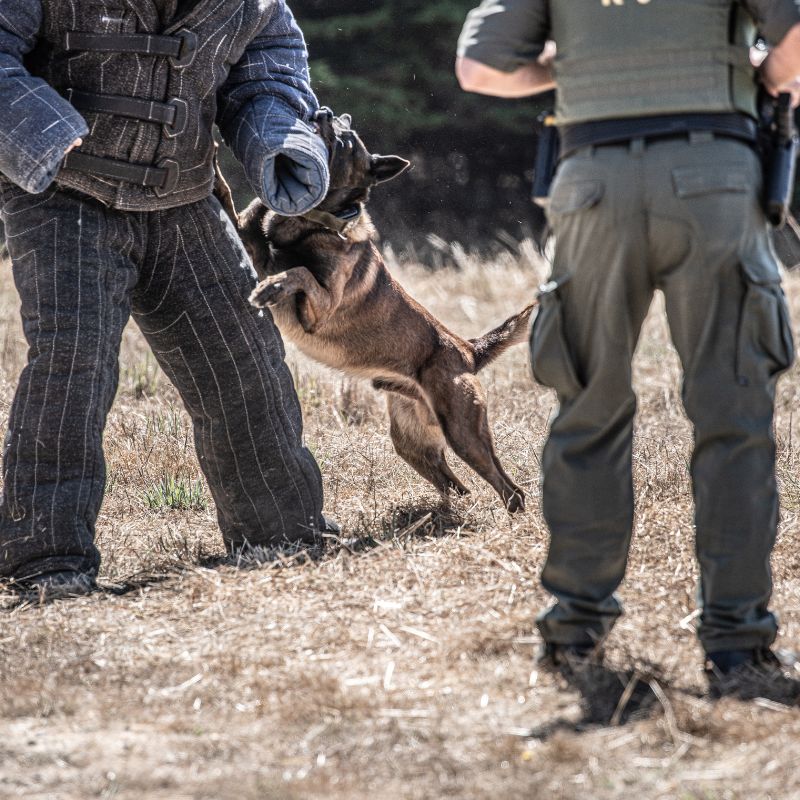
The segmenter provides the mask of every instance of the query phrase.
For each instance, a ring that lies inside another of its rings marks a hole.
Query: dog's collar
[[[313,209],[300,216],[305,219],[319,224],[328,229],[338,233],[340,237],[346,238],[346,233],[350,230],[357,224],[361,217],[364,209],[362,204],[357,204],[346,209],[336,214],[334,214],[316,209]]]

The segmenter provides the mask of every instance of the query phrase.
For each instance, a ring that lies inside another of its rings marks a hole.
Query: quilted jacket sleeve
[[[0,4],[0,121],[0,172],[29,193],[43,192],[56,176],[65,152],[74,141],[89,132],[85,121],[74,108],[44,81],[29,74],[23,65],[23,58],[35,44],[42,18],[41,3],[36,0],[11,0]]]
[[[298,215],[310,210],[326,196],[329,181],[327,148],[309,122],[319,106],[309,84],[306,46],[301,32],[284,0],[276,0],[274,10],[262,32],[252,41],[239,62],[232,69],[220,92],[218,123],[223,137],[243,166],[252,188],[269,208],[283,215]]]

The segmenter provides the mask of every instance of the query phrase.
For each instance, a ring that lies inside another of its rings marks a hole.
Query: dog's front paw
[[[285,289],[284,284],[280,281],[275,281],[271,279],[267,279],[258,284],[249,297],[249,302],[254,306],[258,308],[262,308],[275,303],[285,296]]]

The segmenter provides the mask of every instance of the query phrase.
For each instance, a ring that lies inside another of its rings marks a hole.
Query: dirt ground
[[[97,534],[103,555],[102,594],[42,607],[4,607],[0,615],[0,798],[211,800],[514,798],[713,800],[800,798],[800,714],[797,703],[770,686],[750,701],[709,699],[693,630],[695,575],[688,462],[692,435],[680,407],[679,369],[657,297],[637,355],[635,372],[640,404],[635,463],[637,513],[631,561],[621,594],[628,611],[608,642],[607,667],[568,678],[537,667],[533,618],[548,600],[537,583],[548,540],[539,508],[539,454],[555,402],[552,393],[531,384],[524,346],[504,356],[484,376],[500,458],[529,495],[528,512],[510,519],[491,490],[453,457],[456,470],[474,492],[448,506],[392,452],[382,399],[367,386],[316,366],[289,350],[305,413],[307,438],[325,473],[328,511],[356,544],[336,546],[318,560],[284,554],[235,564],[225,560],[211,502],[193,454],[188,418],[133,327],[125,335],[120,390],[105,438],[110,480]],[[396,263],[392,268],[412,293],[461,334],[480,334],[529,300],[546,269],[527,246],[520,255],[482,264],[454,249],[447,256],[458,268],[435,272]],[[774,561],[776,606],[782,614],[781,647],[800,648],[800,458],[793,415],[800,392],[800,367],[780,381],[776,427],[784,515]],[[0,294],[0,416],[5,421],[25,353],[9,269],[3,267]],[[800,324],[800,276],[789,276],[786,286]]]

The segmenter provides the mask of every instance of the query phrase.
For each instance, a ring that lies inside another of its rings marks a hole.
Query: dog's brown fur
[[[391,438],[399,455],[442,493],[468,491],[445,462],[446,443],[499,493],[510,513],[524,509],[524,494],[504,470],[497,457],[487,417],[486,397],[476,373],[509,347],[523,340],[534,305],[529,306],[483,337],[468,341],[453,333],[404,291],[387,270],[376,244],[376,232],[364,210],[356,223],[343,235],[305,218],[274,215],[257,200],[237,216],[227,184],[218,172],[217,195],[232,218],[262,280],[250,296],[253,305],[270,308],[283,334],[311,357],[327,365],[371,379],[375,388],[386,392]],[[321,116],[320,130],[332,152],[330,192],[319,208],[335,214],[367,201],[371,186],[397,176],[409,163],[395,156],[372,156],[350,126],[349,117]]]

